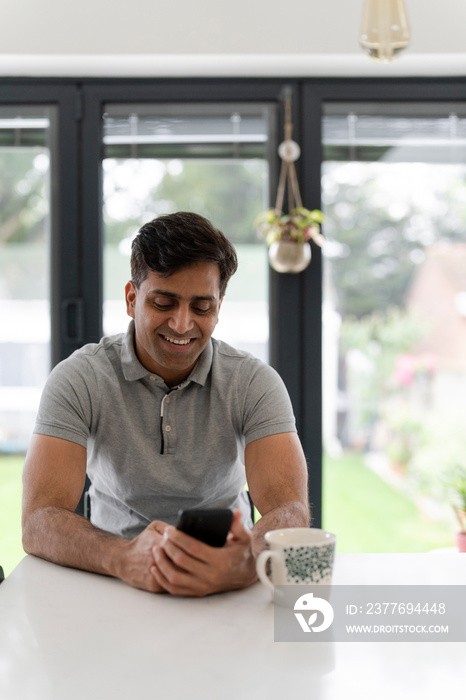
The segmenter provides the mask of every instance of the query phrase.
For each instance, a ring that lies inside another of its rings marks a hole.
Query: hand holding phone
[[[222,547],[225,543],[233,518],[233,512],[229,509],[191,509],[187,510],[180,510],[178,521],[176,525],[177,529],[184,532],[189,535],[196,538],[213,547]]]

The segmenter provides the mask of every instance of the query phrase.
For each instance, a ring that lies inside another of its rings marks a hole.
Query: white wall
[[[358,32],[363,0],[197,0],[132,0],[123,4],[115,0],[7,0],[1,3],[0,40],[0,74],[110,74],[236,74],[240,75],[293,73],[298,75],[352,73],[382,74],[415,72],[466,74],[466,42],[464,35],[466,24],[466,0],[406,0],[413,36],[410,51],[391,67],[374,66],[358,47]]]

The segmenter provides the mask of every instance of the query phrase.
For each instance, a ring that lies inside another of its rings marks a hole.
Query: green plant
[[[466,532],[466,465],[463,463],[456,463],[452,469],[446,474],[446,485],[450,492],[452,500],[452,506],[461,528],[461,532]]]
[[[423,440],[423,424],[421,419],[412,411],[408,405],[398,404],[395,406],[388,406],[382,414],[387,428],[387,435],[386,439],[385,450],[392,463],[406,467],[416,453]]]
[[[282,241],[302,244],[311,240],[311,239],[321,247],[325,239],[320,232],[320,225],[324,219],[321,210],[309,210],[303,207],[293,208],[289,215],[275,209],[270,209],[262,213],[256,218],[255,223],[256,228],[260,237],[263,237],[269,246],[276,241]]]
[[[399,411],[398,399],[401,393],[398,383],[394,381],[394,372],[399,355],[405,353],[422,337],[423,329],[420,323],[400,307],[389,307],[383,313],[377,311],[363,318],[347,317],[341,327],[341,350],[345,357],[347,389],[355,399],[352,406],[353,422],[360,434],[366,434],[367,442],[371,442],[371,435],[381,418],[386,419],[387,415],[396,415]],[[391,397],[397,398],[395,406]],[[393,449],[401,450],[393,444]]]
[[[466,436],[464,430],[464,423],[462,417],[455,412],[443,410],[432,411],[422,419],[423,427],[421,438],[409,463],[409,477],[414,488],[439,502],[454,500],[455,502],[460,498],[457,486],[459,475],[466,470],[464,459],[466,451]]]

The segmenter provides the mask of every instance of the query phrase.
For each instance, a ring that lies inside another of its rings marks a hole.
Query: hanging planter
[[[309,242],[313,240],[317,245],[322,246],[324,239],[320,232],[320,224],[322,220],[322,213],[318,210],[311,211],[303,207],[297,207],[287,214],[272,209],[258,216],[255,223],[260,236],[264,238],[269,247],[269,261],[273,269],[279,272],[297,273],[302,271],[309,265],[312,256]]]
[[[311,260],[311,249],[309,243],[298,244],[285,241],[276,241],[269,247],[269,261],[272,268],[278,272],[298,273],[304,270],[309,264]]]
[[[324,240],[319,228],[324,218],[320,210],[307,210],[302,204],[294,162],[300,157],[300,146],[291,139],[292,132],[291,113],[291,101],[288,97],[285,103],[285,140],[280,145],[278,150],[282,163],[276,201],[275,208],[262,213],[256,218],[255,225],[259,236],[264,238],[269,247],[269,261],[272,268],[281,273],[298,273],[302,271],[309,265],[312,255],[309,242],[312,240],[318,245],[322,247]],[[288,215],[282,212],[285,188],[288,192]]]

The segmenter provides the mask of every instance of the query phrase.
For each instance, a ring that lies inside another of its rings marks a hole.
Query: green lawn
[[[24,555],[21,542],[21,473],[24,460],[24,456],[0,456],[0,564],[7,576],[19,562]]]
[[[356,453],[347,455],[337,460],[325,458],[323,486],[323,527],[337,535],[337,552],[423,552],[439,547],[452,546],[454,542],[454,531],[448,524],[440,523],[427,518],[409,499],[366,467],[362,456]]]
[[[337,534],[337,552],[420,552],[453,544],[453,530],[447,525],[429,520],[421,514],[412,502],[397,490],[387,484],[365,466],[361,455],[353,454],[338,460],[326,458],[324,470],[323,527]],[[0,562],[7,576],[24,555],[21,543],[21,473],[24,457],[1,456],[0,461]]]

